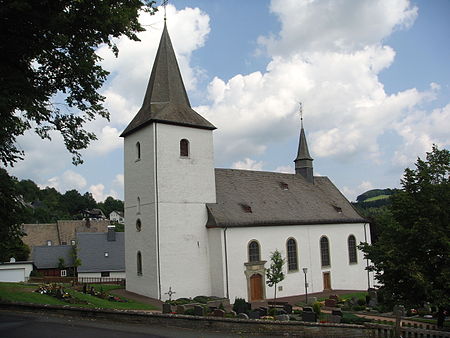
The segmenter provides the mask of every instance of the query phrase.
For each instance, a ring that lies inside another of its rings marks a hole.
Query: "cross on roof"
[[[302,102],[299,102],[299,111],[301,119],[301,125],[303,129],[303,107]]]
[[[166,7],[168,3],[168,0],[164,0],[162,1],[162,5],[164,8],[164,20],[166,20]]]

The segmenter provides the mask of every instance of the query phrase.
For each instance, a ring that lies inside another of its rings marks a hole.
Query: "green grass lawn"
[[[363,201],[366,202],[370,202],[383,199],[387,199],[390,198],[391,195],[380,195],[372,197],[371,197]]]
[[[67,305],[68,303],[51,296],[34,292],[38,287],[37,285],[33,285],[21,283],[6,283],[0,282],[0,299],[3,300],[20,302],[38,304],[61,305]],[[115,302],[93,296],[89,294],[85,294],[74,289],[70,285],[66,284],[64,288],[72,297],[78,300],[86,302],[88,304],[69,304],[77,307],[114,309],[156,310],[154,306],[126,299],[126,302]],[[123,288],[119,285],[99,284],[92,285],[97,291],[101,291],[107,293],[112,290]]]

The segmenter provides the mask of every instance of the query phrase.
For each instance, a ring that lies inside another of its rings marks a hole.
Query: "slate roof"
[[[207,227],[225,227],[287,225],[357,223],[366,222],[327,177],[314,176],[314,184],[308,183],[302,175],[255,171],[227,169],[215,169],[217,203],[207,203],[208,216]]]
[[[108,233],[77,233],[77,239],[78,257],[81,261],[81,266],[78,267],[78,272],[90,272],[113,271],[125,271],[125,257],[124,232],[115,232],[115,241],[107,241]],[[105,252],[108,252],[108,257],[105,257]]]
[[[61,256],[64,260],[65,267],[73,267],[72,246],[70,245],[59,245],[57,246],[37,246],[33,247],[32,256],[32,260],[35,266],[39,269],[58,268],[59,260]]]
[[[141,109],[122,133],[121,136],[124,137],[141,128],[153,122],[178,125],[212,130],[217,128],[192,109],[187,95],[167,28],[165,23],[156,57],[153,66],[150,78]]]

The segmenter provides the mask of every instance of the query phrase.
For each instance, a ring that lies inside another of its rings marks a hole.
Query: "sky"
[[[287,172],[293,172],[300,129],[299,101],[303,104],[304,127],[313,161],[315,175],[328,176],[350,201],[369,189],[399,187],[404,168],[413,166],[418,157],[425,158],[433,143],[448,150],[450,143],[450,2],[446,0],[303,0],[172,0],[167,7],[167,25],[192,107],[217,127],[214,133],[215,167]],[[119,136],[141,106],[164,23],[162,9],[155,15],[141,14],[140,21],[147,30],[139,35],[141,43],[118,38],[119,55],[117,59],[104,45],[96,51],[103,58],[101,65],[111,73],[101,90],[111,115],[109,122],[100,118],[85,127],[99,138],[83,153],[84,165],[74,166],[60,136],[53,133],[52,141],[42,140],[30,131],[16,141],[25,154],[25,159],[8,171],[20,179],[31,179],[42,187],[54,187],[62,193],[71,189],[91,192],[97,201],[102,201],[108,196],[123,199],[123,140]]]

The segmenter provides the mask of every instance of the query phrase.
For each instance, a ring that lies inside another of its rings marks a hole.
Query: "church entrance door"
[[[323,280],[324,290],[330,290],[331,288],[331,281],[330,272],[324,272],[323,275]]]
[[[250,278],[251,302],[252,301],[259,300],[263,299],[263,297],[262,276],[259,274],[253,274]]]

